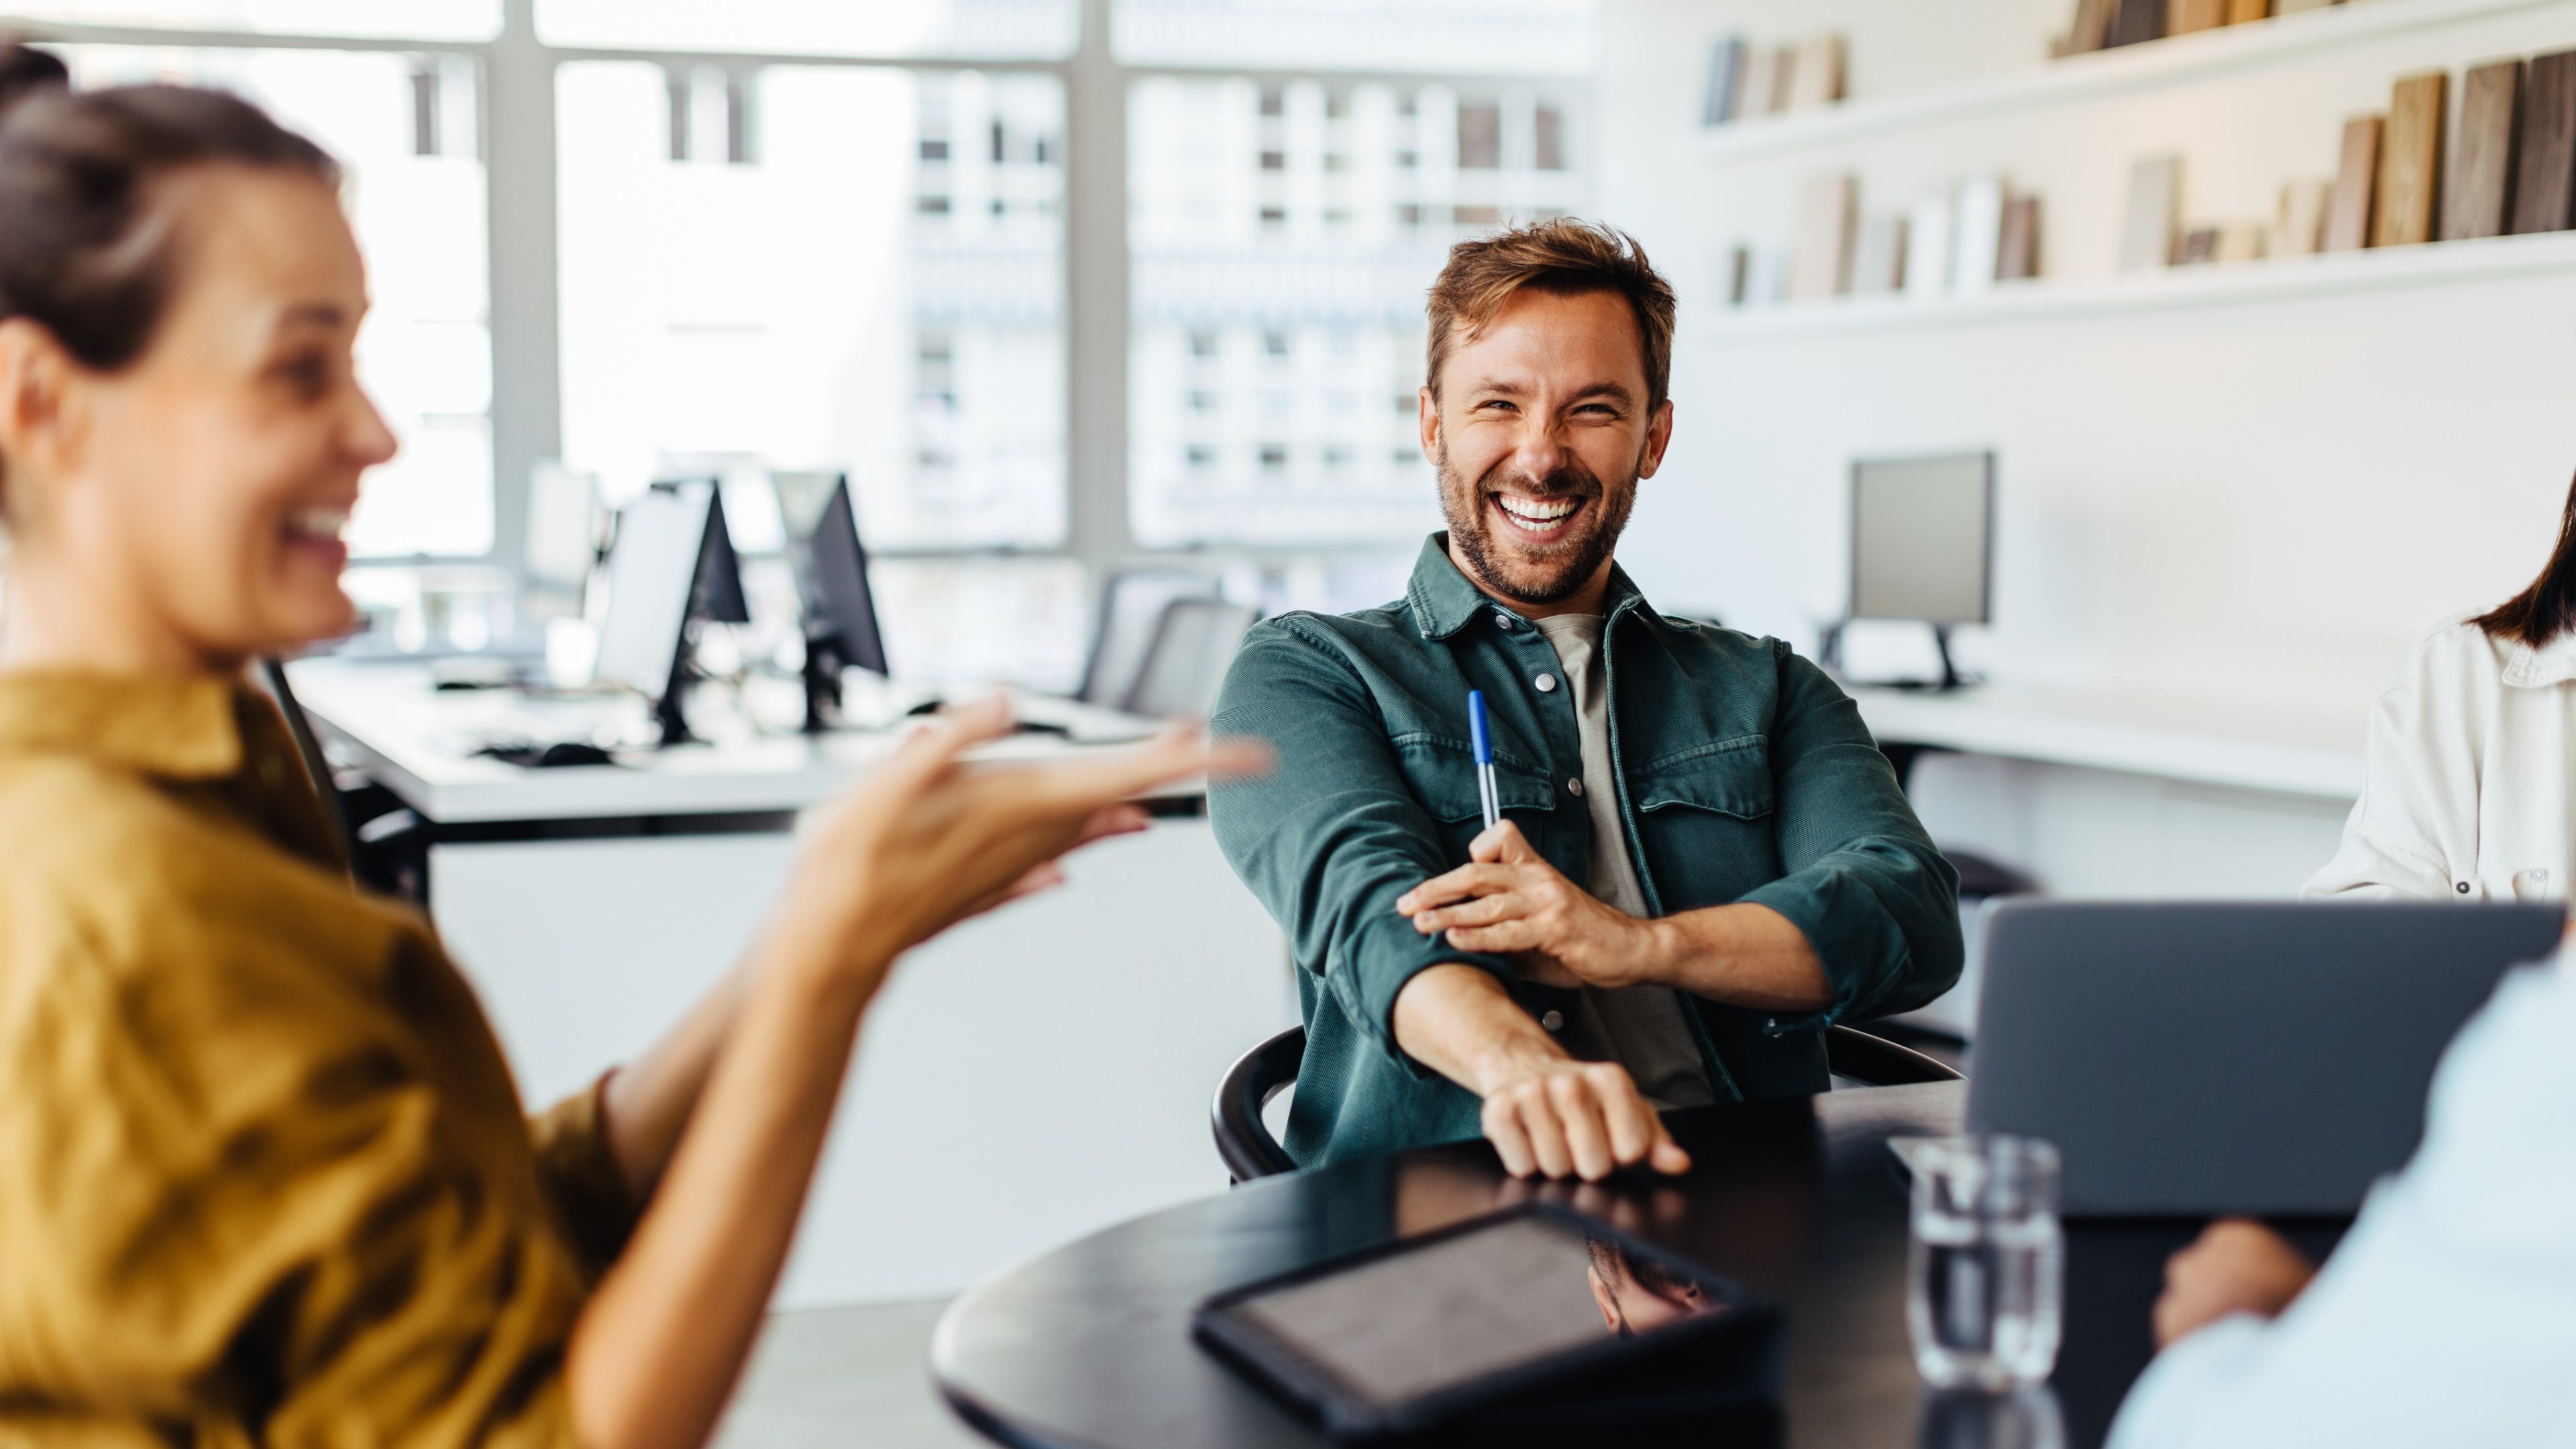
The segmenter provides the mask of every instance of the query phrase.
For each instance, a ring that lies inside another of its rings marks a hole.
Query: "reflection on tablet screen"
[[[1572,1221],[1541,1215],[1507,1218],[1491,1226],[1245,1300],[1233,1311],[1341,1382],[1353,1396],[1379,1406],[1392,1405],[1598,1343],[1608,1335],[1643,1336],[1685,1320],[1723,1312],[1729,1306],[1698,1283],[1624,1251],[1610,1239],[1585,1235]]]

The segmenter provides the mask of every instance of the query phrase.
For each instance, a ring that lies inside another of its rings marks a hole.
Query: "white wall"
[[[2130,161],[2155,152],[2184,152],[2187,220],[2265,216],[2283,179],[2331,174],[2345,115],[2384,107],[2395,75],[2438,66],[2462,64],[2576,45],[2576,4],[2542,4],[2040,107],[1970,114],[1730,160],[1702,155],[1697,123],[1710,41],[1739,30],[1761,45],[1837,27],[1851,38],[1850,95],[1860,101],[2036,68],[2074,0],[1608,0],[1600,106],[1602,216],[1637,233],[1683,294],[1675,367],[1676,438],[1665,474],[1647,485],[1623,558],[1658,602],[1807,643],[1845,593],[1845,470],[1852,456],[1994,446],[2001,456],[1995,626],[1980,650],[1999,682],[2291,697],[2349,712],[2357,745],[2365,709],[2412,639],[2445,616],[2493,603],[2525,582],[2546,555],[2576,452],[2564,400],[2576,395],[2576,274],[2543,274],[2194,305],[1878,330],[1729,335],[1719,270],[1733,242],[1786,247],[1796,185],[1819,170],[1856,173],[1865,214],[1902,210],[1926,190],[1995,171],[2043,197],[2047,279],[2096,281],[2112,273]],[[1983,828],[1964,808],[2012,818],[2024,862],[2061,890],[2222,895],[2293,884],[2331,850],[2330,807],[2232,791],[2208,818],[2082,773],[2022,766],[1981,776],[1976,791],[1923,801],[1937,834]]]

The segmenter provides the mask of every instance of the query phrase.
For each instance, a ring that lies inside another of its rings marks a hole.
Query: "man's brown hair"
[[[1653,269],[1642,247],[1628,234],[1603,225],[1562,217],[1519,226],[1487,238],[1456,243],[1428,295],[1427,381],[1436,400],[1454,331],[1472,339],[1488,325],[1514,294],[1526,288],[1562,295],[1602,292],[1618,293],[1629,302],[1642,341],[1649,410],[1661,406],[1667,395],[1676,304],[1673,288]]]

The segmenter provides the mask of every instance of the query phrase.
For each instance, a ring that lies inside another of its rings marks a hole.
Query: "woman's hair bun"
[[[28,46],[13,36],[0,35],[0,117],[4,117],[17,101],[42,90],[69,88],[70,76],[67,65],[52,52]]]

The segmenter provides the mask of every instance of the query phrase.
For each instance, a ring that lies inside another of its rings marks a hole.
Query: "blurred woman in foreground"
[[[365,473],[396,445],[351,371],[367,286],[326,156],[238,99],[167,86],[84,93],[38,84],[0,107],[0,510],[12,547],[0,694],[0,1437],[110,1442],[701,1445],[751,1345],[796,1224],[866,1006],[902,953],[962,918],[1051,883],[1062,852],[1144,822],[1123,800],[1164,780],[1246,761],[1176,733],[1137,751],[1051,768],[968,768],[958,754],[1007,728],[998,706],[930,724],[814,823],[778,906],[733,977],[648,1056],[529,1122],[485,1019],[424,919],[354,889],[280,717],[241,683],[246,662],[346,632],[343,529]],[[0,44],[0,75],[43,75],[31,53]]]

